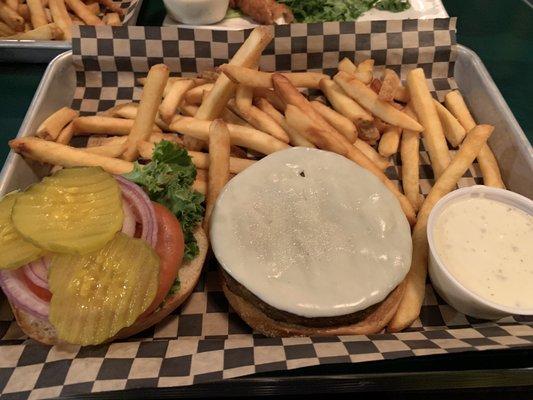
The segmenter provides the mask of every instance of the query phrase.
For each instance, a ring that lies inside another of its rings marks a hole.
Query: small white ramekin
[[[207,25],[216,23],[220,21],[225,17],[230,0],[164,0],[163,1],[169,15],[175,20],[182,23],[190,25]]]
[[[487,198],[513,206],[533,215],[533,201],[516,193],[506,190],[477,185],[456,190],[443,197],[435,206],[431,212],[428,220],[427,229],[429,248],[429,275],[434,288],[445,301],[457,310],[467,315],[482,319],[498,319],[510,315],[533,315],[533,309],[522,309],[503,306],[483,298],[472,292],[464,286],[450,273],[436,251],[433,232],[439,216],[449,205],[461,199],[478,196]],[[523,288],[527,291],[531,288]]]

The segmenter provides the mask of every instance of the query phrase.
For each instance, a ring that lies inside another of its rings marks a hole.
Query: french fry
[[[265,98],[258,98],[255,102],[258,108],[267,114],[282,127],[289,137],[289,143],[294,146],[297,146],[314,148],[315,146],[310,142],[298,133],[296,130],[289,126],[284,116]]]
[[[408,103],[410,100],[410,96],[409,92],[407,88],[401,85],[397,88],[397,89],[394,95],[394,100],[398,101],[402,103]]]
[[[250,67],[257,64],[261,54],[267,45],[273,38],[271,27],[261,26],[254,29],[250,34],[246,40],[237,51],[230,62],[230,65],[234,65],[246,67]],[[235,90],[236,85],[224,74],[220,74],[214,86],[209,95],[201,105],[195,117],[201,120],[213,120],[221,114],[228,101],[232,96]]]
[[[222,112],[220,117],[226,122],[229,123],[243,126],[248,127],[253,127],[249,123],[240,117],[228,108],[226,106]]]
[[[16,31],[14,30],[4,22],[0,21],[0,35],[3,36],[8,36],[16,34]]]
[[[350,74],[353,74],[357,72],[357,67],[352,61],[345,57],[340,61],[338,65],[338,69],[339,71],[343,71]]]
[[[241,172],[256,162],[255,160],[246,159],[233,157],[230,157],[229,162],[229,172],[233,174],[237,174]],[[209,154],[205,153],[189,151],[191,158],[196,167],[202,169],[209,169],[210,161]]]
[[[257,161],[250,159],[240,158],[234,157],[230,157],[230,173],[237,174],[241,172],[245,169],[254,164]],[[189,151],[188,153],[191,158],[194,165],[198,169],[209,170],[209,155],[203,152]],[[141,158],[146,159],[152,159],[153,150],[156,143],[146,141],[138,142],[138,147]]]
[[[197,178],[194,182],[192,187],[193,189],[194,190],[200,193],[205,195],[207,191],[207,181],[203,180]]]
[[[324,80],[320,82],[320,87],[322,91],[335,110],[355,123],[359,121],[372,121],[373,119],[372,115],[344,92],[338,84],[331,80]]]
[[[452,114],[441,103],[434,99],[434,103],[444,131],[444,134],[449,143],[454,147],[458,147],[462,142],[466,134],[466,130]]]
[[[380,155],[387,158],[397,153],[399,148],[400,138],[402,134],[402,129],[395,126],[391,126],[386,129],[381,136],[378,147],[378,151]]]
[[[205,69],[198,74],[198,78],[199,78],[203,79],[209,82],[215,82],[218,78],[220,74],[214,69]]]
[[[369,144],[373,145],[377,143],[381,136],[380,132],[377,128],[375,124],[377,122],[377,118],[376,121],[360,121],[356,124],[358,131],[358,138],[364,141]]]
[[[154,132],[149,136],[148,141],[151,143],[158,143],[162,141],[168,141],[181,145],[183,145],[183,141],[181,137],[180,138],[177,134],[165,133]]]
[[[282,112],[286,111],[285,110],[285,106],[286,106],[280,98],[276,94],[273,90],[269,89],[261,88],[254,88],[254,97],[259,98],[263,98],[265,99],[270,103],[278,110]]]
[[[89,25],[104,25],[101,19],[94,15],[88,6],[84,4],[81,0],[65,0],[66,5],[82,20]]]
[[[26,157],[40,162],[67,167],[98,166],[112,174],[122,174],[130,172],[133,168],[133,163],[118,159],[95,154],[91,154],[76,148],[34,137],[12,139],[9,143],[12,150]]]
[[[239,84],[236,90],[235,101],[235,105],[238,110],[242,113],[247,113],[252,106],[253,96],[253,88],[249,86],[243,84]]]
[[[31,22],[34,28],[37,28],[48,24],[48,20],[41,0],[27,0],[26,2],[28,6],[31,18]]]
[[[87,1],[86,5],[89,10],[95,15],[98,16],[96,15],[100,14],[100,8],[99,4],[95,2],[96,3],[88,3]]]
[[[374,148],[364,141],[358,138],[353,145],[357,148],[381,170],[383,171],[388,168],[391,164],[389,160],[379,154]]]
[[[451,162],[436,181],[425,200],[418,215],[418,221],[413,230],[413,251],[411,267],[406,279],[405,293],[395,314],[388,326],[388,330],[392,332],[398,332],[411,325],[419,315],[424,297],[428,257],[427,222],[430,213],[436,203],[445,195],[454,189],[459,180],[470,166],[493,131],[493,127],[489,125],[478,125],[468,133],[461,147]]]
[[[441,123],[434,104],[433,99],[429,91],[423,69],[417,68],[410,71],[407,76],[407,83],[411,97],[411,104],[420,122],[424,129],[423,136],[424,136],[432,167],[435,177],[438,178],[450,163],[450,156],[448,148]]]
[[[87,142],[87,147],[93,147],[107,145],[114,145],[125,144],[127,140],[127,136],[117,136],[105,137],[96,135],[98,136],[90,136]],[[183,145],[183,141],[178,135],[165,133],[153,132],[148,139],[148,143],[154,144],[164,140]]]
[[[419,151],[420,133],[410,130],[403,130],[401,137],[400,153],[402,165],[402,179],[403,191],[415,210],[418,211],[420,204],[419,179],[419,160],[420,156]],[[404,110],[407,114],[414,118],[416,117],[410,107],[406,107]]]
[[[445,99],[445,106],[451,113],[459,122],[468,133],[472,129],[477,125],[468,108],[461,94],[457,89],[446,94]]]
[[[228,102],[229,109],[246,121],[255,128],[271,135],[277,139],[285,143],[289,143],[289,136],[275,120],[255,106],[251,105],[247,113],[243,113],[236,105],[236,103],[233,99]]]
[[[117,117],[134,120],[136,118],[138,111],[139,103],[130,102],[118,105],[109,110],[99,115],[106,116]],[[153,129],[156,131],[162,131],[160,130],[168,131],[168,124],[162,120],[160,114],[156,114],[155,124]]]
[[[119,15],[120,16],[124,16],[124,11],[120,6],[119,4],[113,2],[113,0],[99,0],[97,1],[107,9]]]
[[[38,128],[37,127],[36,135],[47,140],[51,140],[55,141],[61,133],[62,129],[74,119],[78,116],[78,112],[74,110],[67,107],[64,107],[51,114],[48,118],[44,120]]]
[[[134,124],[134,120],[118,118],[98,116],[85,116],[81,117],[78,117],[73,120],[75,135],[88,135],[92,134],[115,135],[129,135]],[[156,125],[152,125],[150,132],[155,131],[161,131]]]
[[[390,104],[379,99],[376,93],[357,79],[350,79],[349,75],[341,71],[334,78],[335,82],[353,99],[382,120],[392,125],[406,129],[410,129],[418,131],[422,131],[422,126],[417,122]]]
[[[212,90],[215,84],[211,83],[205,83],[207,84],[200,85],[193,88],[187,91],[184,98],[187,103],[192,104],[199,105],[202,103],[202,99],[204,94],[204,92],[208,92]]]
[[[230,134],[225,122],[221,119],[217,119],[211,123],[209,134],[209,161],[208,180],[205,215],[203,226],[205,231],[209,231],[210,218],[216,201],[225,184],[227,183],[230,177]]]
[[[71,34],[72,22],[69,16],[64,0],[49,0],[49,7],[53,20],[61,30],[63,34],[62,38],[66,40],[71,40],[72,35]]]
[[[206,83],[210,83],[205,79],[201,78],[187,77],[169,77],[168,81],[163,94],[163,97],[165,97],[172,86],[176,81],[185,80],[192,80],[194,84],[194,87],[206,84]],[[146,77],[141,77],[136,79],[137,83],[142,86],[144,86],[146,82]]]
[[[366,59],[360,63],[357,67],[357,72],[353,73],[353,77],[358,80],[365,84],[370,84],[373,78],[374,63],[374,59]]]
[[[122,157],[128,161],[132,161],[137,158],[138,154],[137,145],[137,141],[145,140],[149,137],[152,131],[155,120],[162,98],[163,92],[169,76],[169,70],[167,66],[163,64],[158,64],[151,67],[141,97],[136,118],[128,136],[127,147]]]
[[[105,144],[123,144],[127,141],[127,136],[111,136],[107,137],[105,136],[96,135],[92,136],[89,136],[86,147],[94,147],[101,146]]]
[[[298,107],[292,104],[288,104],[286,109],[285,116],[288,124],[302,136],[318,148],[334,152],[341,155],[346,156],[348,152],[344,142],[337,140],[337,138],[329,132],[316,124],[311,117]]]
[[[230,64],[224,64],[220,66],[220,70],[231,79],[234,83],[241,84],[256,88],[272,88],[272,74],[274,73],[261,71],[251,68],[242,67]],[[326,75],[321,73],[311,72],[289,72],[280,74],[284,76],[296,87],[319,89],[319,83],[321,79],[331,79]]]
[[[357,68],[358,70],[358,72],[368,72],[373,73],[374,65],[374,60],[372,59],[366,59],[358,64]]]
[[[192,88],[194,84],[192,80],[181,80],[173,83],[169,91],[164,98],[159,108],[159,113],[162,119],[165,123],[169,124],[176,113],[179,105],[183,100],[185,96],[186,92]]]
[[[62,32],[55,23],[51,23],[46,25],[38,27],[38,28],[6,37],[6,39],[27,40],[51,40],[59,38],[62,34]]]
[[[193,117],[195,116],[197,112],[199,107],[195,105],[187,103],[182,103],[178,108],[181,114],[182,114],[186,116]]]
[[[18,6],[19,0],[5,0],[5,4],[11,8],[11,9],[16,10],[17,10]]]
[[[497,161],[487,142],[482,148],[477,158],[482,173],[484,185],[499,188],[505,188],[505,187]],[[476,126],[476,123],[467,107],[461,94],[458,90],[447,93],[445,100],[445,104],[448,109],[458,120],[463,127],[468,132]]]
[[[100,146],[96,146],[81,148],[80,150],[90,153],[104,156],[109,157],[116,158],[121,156],[125,149],[125,143],[120,144],[105,144]]]
[[[56,143],[62,144],[66,144],[65,145],[69,144],[74,134],[74,125],[72,121],[66,125],[61,131],[59,135],[56,140]]]
[[[378,94],[378,98],[383,101],[390,102],[394,100],[395,94],[398,89],[401,85],[400,80],[396,72],[390,69],[385,69],[382,80],[382,84]]]
[[[268,134],[253,128],[249,128],[238,125],[226,124],[230,133],[231,141],[233,145],[242,146],[261,153],[262,154],[269,154],[290,147],[285,143],[280,141]],[[186,117],[180,117],[175,119],[170,126],[171,130],[187,136],[191,136],[202,141],[207,142],[209,137],[209,131],[210,121],[200,120],[196,118]]]
[[[23,17],[10,7],[4,3],[0,1],[0,19],[12,29],[17,32],[21,32],[24,31],[24,25],[25,21]]]
[[[103,16],[102,21],[105,24],[111,26],[121,26],[122,22],[118,13],[108,13]]]
[[[355,125],[351,120],[320,102],[318,101],[312,101],[311,104],[316,111],[331,125],[339,132],[343,134],[347,138],[350,143],[354,143],[357,139],[357,129]]]
[[[343,135],[340,133],[333,127],[315,110],[311,104],[285,76],[276,73],[272,75],[272,79],[275,91],[284,103],[288,105],[290,104],[296,106],[312,120],[315,128],[323,133],[329,133],[328,140],[330,139],[334,140],[339,137],[344,139]],[[316,145],[316,144],[301,132],[299,133],[307,139]]]

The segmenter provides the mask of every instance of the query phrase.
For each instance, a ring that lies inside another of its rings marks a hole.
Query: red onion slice
[[[141,224],[142,228],[141,238],[147,242],[153,247],[156,246],[158,229],[156,222],[155,210],[151,201],[145,192],[139,186],[120,176],[115,176],[121,187],[123,197],[125,198],[131,207],[134,214],[138,219]]]
[[[45,260],[46,259],[42,258],[32,262],[22,267],[22,270],[31,282],[37,286],[48,290],[48,273],[49,265]]]
[[[130,206],[129,202],[125,196],[123,196],[123,201],[122,206],[123,204],[124,220],[122,230],[123,233],[131,237],[134,237],[136,229],[136,219],[133,211],[131,206]]]
[[[23,272],[16,270],[5,270],[0,272],[0,286],[10,301],[18,307],[32,315],[39,318],[47,319],[49,314],[49,304],[34,294],[18,275]]]

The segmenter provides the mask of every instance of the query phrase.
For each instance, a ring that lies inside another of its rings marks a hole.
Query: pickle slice
[[[123,328],[132,325],[154,300],[158,288],[159,276],[159,258],[153,249],[143,240],[131,238],[122,233],[117,233],[113,240],[97,251],[81,256],[57,254],[52,257],[49,275],[49,285],[52,295],[49,318],[57,333],[58,338],[69,343],[81,345],[95,345],[110,339]]]
[[[64,169],[34,185],[18,197],[14,205],[11,217],[15,227],[24,238],[39,247],[52,252],[72,254],[84,254],[97,250],[106,244],[122,228],[123,220],[122,201],[120,188],[114,177],[96,166]]]
[[[21,194],[20,192],[14,192],[5,196],[0,202],[0,269],[8,269],[17,268],[41,257],[44,251],[23,238],[14,227],[11,218],[12,209],[17,199]]]

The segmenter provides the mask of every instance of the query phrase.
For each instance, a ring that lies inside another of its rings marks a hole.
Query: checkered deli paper
[[[146,387],[164,387],[196,384],[262,372],[331,363],[351,363],[475,350],[496,349],[533,345],[533,320],[520,317],[502,319],[498,323],[475,320],[457,312],[436,295],[429,283],[420,317],[408,331],[400,333],[319,338],[266,338],[253,332],[230,308],[220,288],[215,259],[209,259],[206,264],[203,276],[194,292],[185,304],[160,323],[130,339],[98,346],[61,348],[42,345],[24,337],[13,318],[6,301],[0,303],[0,393],[18,398],[45,398],[63,395]],[[334,73],[339,60],[346,57],[360,61],[371,56],[379,69],[386,66],[395,70],[404,78],[408,69],[424,67],[430,87],[439,99],[454,86],[453,72],[456,19],[418,20],[285,25],[275,27],[275,38],[265,51],[261,60],[261,68],[268,71],[311,70]],[[77,83],[72,107],[87,115],[102,111],[118,103],[139,99],[141,88],[135,85],[135,78],[145,75],[151,65],[165,62],[176,75],[187,75],[228,62],[250,31],[218,31],[147,27],[83,27],[74,33],[73,46]],[[422,147],[420,172],[423,192],[427,194],[433,179],[427,154]],[[465,186],[483,182],[475,164],[458,185]],[[401,169],[400,160],[396,159],[387,172],[390,178],[398,181]]]

